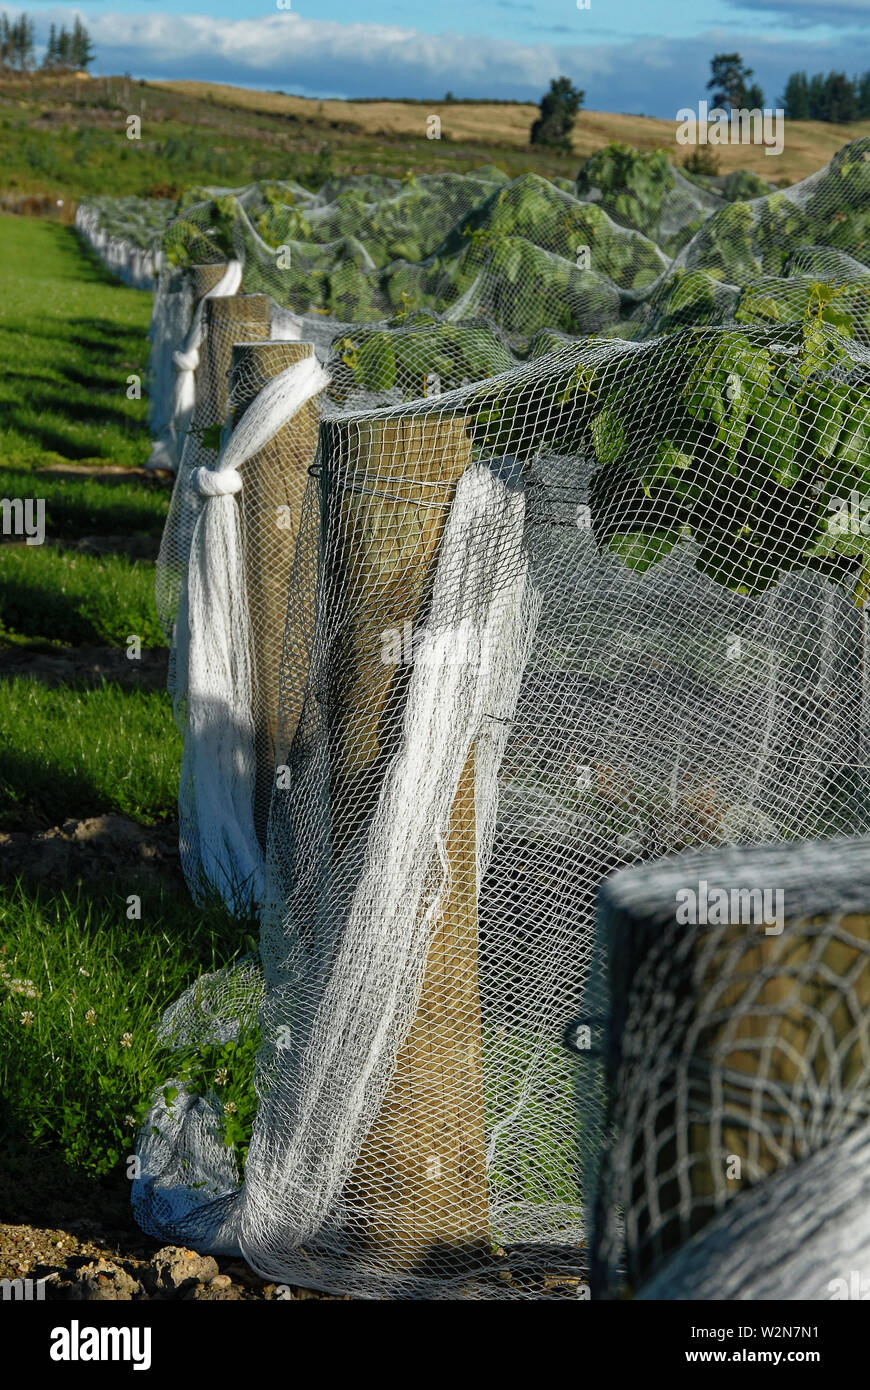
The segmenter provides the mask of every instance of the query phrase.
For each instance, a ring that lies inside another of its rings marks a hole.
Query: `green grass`
[[[98,1175],[120,1170],[132,1147],[134,1131],[127,1117],[141,1114],[143,1102],[171,1073],[171,1063],[152,1032],[163,1010],[204,970],[215,969],[251,946],[250,936],[220,908],[194,909],[185,892],[146,882],[117,882],[95,897],[80,889],[52,891],[19,886],[0,890],[0,1149],[11,1164],[23,1150],[58,1155],[71,1170]],[[134,892],[141,896],[141,920],[127,920],[127,897]]]
[[[138,635],[144,648],[165,645],[154,608],[154,566],[113,554],[98,556],[57,550],[49,546],[6,547],[0,551],[0,642],[4,632],[34,639],[48,639],[71,645],[109,645],[124,648],[130,635]]]
[[[224,965],[252,945],[252,920],[232,918],[222,905],[195,908],[177,875],[126,869],[92,891],[90,874],[80,883],[0,885],[0,1184],[42,1215],[67,1190],[99,1211],[123,1204],[129,1190],[125,1164],[135,1137],[128,1117],[140,1117],[154,1089],[182,1065],[201,1086],[212,1085],[220,1059],[206,1051],[178,1061],[157,1045],[153,1030],[162,1012],[201,972]],[[151,297],[113,282],[68,227],[0,216],[0,497],[45,499],[45,544],[0,546],[0,644],[38,651],[48,645],[125,647],[134,633],[145,648],[164,645],[154,609],[154,564],[111,552],[100,557],[62,547],[83,536],[158,537],[164,522],[170,492],[149,478],[44,471],[79,462],[136,465],[148,455],[145,404],[126,397],[127,375],[144,375]],[[113,811],[148,825],[176,815],[180,746],[168,694],[112,683],[54,686],[18,674],[0,682],[0,830],[31,832]],[[250,1125],[250,1047],[233,1060],[220,1099],[238,1100],[238,1116],[227,1116],[228,1138]],[[127,919],[127,897],[141,895],[142,920]],[[76,874],[81,859],[71,858],[69,874]]]
[[[140,465],[147,456],[146,401],[127,399],[127,377],[132,374],[144,377],[151,298],[141,292],[119,286],[83,247],[74,229],[59,225],[0,214],[0,462],[44,464],[48,453],[64,460]]]
[[[316,190],[332,175],[372,172],[400,178],[410,169],[420,173],[463,172],[495,162],[512,177],[527,171],[574,178],[580,157],[540,147],[498,144],[488,140],[428,140],[421,112],[420,136],[334,121],[312,104],[309,114],[259,111],[136,81],[109,78],[89,82],[61,81],[36,72],[27,80],[0,80],[0,166],[3,186],[23,194],[47,192],[70,199],[104,194],[176,197],[193,185],[238,187],[254,180],[291,179]],[[141,140],[126,139],[126,117],[134,113],[142,116]]]
[[[63,466],[65,459],[55,453],[38,456],[28,463],[7,455],[0,462],[0,497],[38,498],[45,501],[46,538],[49,542],[91,535],[161,536],[165,519],[168,493],[165,487],[149,483],[141,477],[62,475],[41,471],[34,475],[34,464]]]
[[[330,175],[332,165],[324,145],[329,126],[309,133],[304,123],[251,112],[232,112],[218,105],[149,88],[145,95],[136,83],[113,82],[108,97],[102,83],[71,91],[37,77],[26,88],[16,85],[15,96],[0,83],[0,165],[5,186],[28,192],[47,188],[76,198],[99,194],[177,196],[187,187],[200,184],[237,186],[258,179],[294,178],[317,187]],[[146,106],[140,141],[126,138],[126,116],[140,110],[144,95]],[[65,123],[39,128],[36,123],[63,101],[70,107]]]
[[[180,740],[172,720],[169,698],[165,693],[122,688],[109,682],[92,689],[47,688],[23,676],[3,683],[0,699],[5,734],[0,753],[0,829],[32,830],[54,826],[69,818],[82,818],[113,811],[150,824],[174,815],[177,795]]]

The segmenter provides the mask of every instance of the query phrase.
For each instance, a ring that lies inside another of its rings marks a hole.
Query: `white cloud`
[[[658,35],[641,35],[629,42],[582,44],[521,43],[491,35],[428,34],[400,25],[310,19],[290,10],[247,19],[151,11],[84,15],[95,43],[98,65],[103,72],[130,72],[139,77],[213,80],[319,96],[373,96],[439,98],[449,89],[457,96],[537,100],[553,77],[563,72],[585,91],[587,107],[670,117],[704,95],[712,53],[740,50],[773,103],[790,71],[804,67],[853,69],[857,57],[852,43],[784,41],[781,34],[752,35],[718,29],[680,41]],[[39,27],[46,32],[49,21],[69,20],[76,10],[52,6],[39,12]],[[764,0],[765,4],[800,4],[802,0]],[[844,5],[870,4],[870,0],[839,0]]]

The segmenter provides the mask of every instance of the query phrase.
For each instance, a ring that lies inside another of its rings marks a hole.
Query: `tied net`
[[[153,331],[175,373],[164,442],[178,469],[158,570],[158,611],[173,645],[171,684],[185,745],[180,801],[183,863],[194,893],[260,903],[260,953],[199,982],[165,1014],[159,1037],[174,1057],[138,1139],[137,1218],[156,1236],[243,1255],[265,1276],[368,1297],[573,1297],[588,1268],[596,1171],[612,1125],[605,1112],[607,1079],[565,1046],[565,1030],[603,987],[593,964],[595,894],[611,871],[694,847],[837,837],[867,830],[868,373],[865,229],[870,219],[870,141],[857,141],[803,186],[736,203],[676,176],[638,211],[644,161],[592,169],[575,191],[530,176],[336,181],[316,196],[288,186],[192,199],[168,228]],[[572,259],[581,231],[593,254],[588,270]],[[733,974],[741,959],[726,942],[716,961]],[[238,1100],[224,1101],[228,1058]]]
[[[838,315],[841,331],[864,342],[870,329],[866,260],[870,139],[846,145],[823,170],[791,188],[776,190],[753,174],[691,180],[670,166],[662,152],[643,154],[614,145],[586,160],[575,183],[528,174],[512,180],[492,167],[467,175],[433,175],[397,180],[366,176],[331,180],[316,194],[291,183],[253,185],[241,190],[191,190],[170,219],[165,209],[139,212],[124,199],[85,204],[81,215],[97,241],[117,240],[126,218],[132,239],[143,240],[140,223],[162,222],[152,333],[151,389],[154,466],[176,468],[182,444],[172,431],[172,347],[181,348],[191,310],[188,267],[240,263],[243,293],[265,293],[275,302],[274,336],[313,342],[322,362],[350,324],[379,324],[414,314],[485,324],[515,355],[535,357],[561,346],[565,336],[601,335],[640,339],[692,324],[784,322],[802,318],[822,282],[838,296],[826,312]],[[371,348],[359,371],[388,390],[403,370],[386,351]],[[461,377],[441,384],[445,390],[483,376],[480,361]]]
[[[268,1276],[371,1295],[515,1297],[569,1294],[585,1268],[591,1216],[581,1160],[605,1139],[598,1095],[563,1044],[564,1025],[581,1010],[589,978],[595,889],[612,869],[698,845],[838,836],[867,827],[866,539],[842,511],[842,498],[866,497],[867,354],[818,317],[776,328],[699,328],[640,344],[592,341],[442,397],[386,409],[331,414],[321,425],[318,453],[302,510],[287,600],[261,930],[262,997],[255,1041],[258,1108],[240,1186],[231,1181],[218,1092],[159,1100],[146,1129],[136,1203],[148,1229],[243,1254]],[[250,1041],[250,996],[230,972],[217,982],[242,1045]],[[189,1005],[187,1042],[196,1038],[197,1007]],[[202,1038],[212,1041],[216,1009],[210,1005]]]
[[[217,462],[232,343],[263,337],[309,342],[331,378],[320,405],[327,412],[429,398],[558,351],[577,334],[595,332],[642,340],[702,323],[799,323],[815,317],[862,343],[870,331],[867,276],[862,261],[868,185],[867,140],[843,149],[828,168],[793,189],[727,203],[728,179],[714,195],[671,169],[662,155],[640,156],[616,146],[586,161],[574,191],[530,175],[510,182],[495,169],[468,176],[428,176],[418,180],[334,180],[316,195],[291,184],[220,193],[206,201],[191,193],[163,236],[164,273],[157,293],[152,327],[152,421],[159,438],[151,461],[179,472],[158,566],[157,605],[164,631],[173,644],[171,680],[179,723],[186,736],[190,729],[184,687],[176,682],[175,629],[201,497],[189,482],[194,469]],[[257,845],[248,826],[232,845],[204,846],[195,772],[187,758],[181,792],[182,858],[194,892],[210,885],[232,902],[262,886],[264,792],[257,793]],[[337,299],[328,273],[312,268],[311,257],[326,257],[337,276],[348,272],[346,239],[370,246],[364,269],[369,289]],[[216,295],[237,300],[239,317],[213,313]],[[230,257],[198,265],[192,276],[176,267],[187,257]],[[758,192],[759,179],[744,175],[732,193]],[[279,545],[285,551],[297,524],[293,508]],[[351,321],[375,309],[394,317],[370,323]],[[250,758],[239,774],[250,781]]]

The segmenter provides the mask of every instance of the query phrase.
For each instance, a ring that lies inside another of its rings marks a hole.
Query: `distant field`
[[[484,164],[498,164],[511,178],[527,172],[573,179],[583,158],[614,139],[642,149],[665,148],[676,165],[684,161],[687,150],[675,144],[674,122],[613,113],[581,112],[569,153],[529,146],[529,131],[537,111],[533,105],[504,103],[316,100],[201,82],[150,83],[115,77],[75,80],[36,74],[0,77],[0,202],[10,209],[38,210],[28,199],[49,198],[45,208],[68,219],[72,201],[93,194],[130,194],[175,197],[194,184],[237,186],[256,180],[293,179],[316,189],[331,175],[467,172]],[[789,123],[783,155],[769,158],[758,146],[730,146],[718,151],[722,173],[743,166],[779,183],[795,182],[822,167],[839,147],[870,130],[870,121],[848,126],[808,123]],[[434,113],[441,118],[443,139],[426,139],[426,119]],[[141,140],[126,139],[127,115],[141,115]],[[63,197],[65,207],[57,213],[56,198]]]
[[[455,102],[451,103],[319,100],[186,80],[152,85],[251,111],[334,122],[370,135],[421,136],[429,114],[440,116],[443,135],[453,142],[480,141],[513,149],[528,148],[530,125],[539,113],[533,104]],[[813,122],[788,122],[784,150],[780,156],[768,156],[759,146],[730,146],[717,150],[723,172],[746,167],[770,179],[796,181],[822,167],[841,146],[862,135],[870,135],[870,120],[847,125]],[[641,116],[583,110],[573,131],[572,148],[582,158],[611,141],[625,142],[643,150],[667,148],[675,163],[681,163],[688,151],[675,144],[675,122]]]

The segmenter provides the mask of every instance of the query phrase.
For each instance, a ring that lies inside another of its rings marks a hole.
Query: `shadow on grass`
[[[34,391],[28,387],[19,403],[6,410],[5,426],[47,452],[53,452],[72,460],[99,457],[112,460],[119,447],[126,451],[131,443],[141,448],[144,458],[148,452],[149,438],[145,418],[129,414],[120,405],[111,403],[108,385],[91,379],[85,387],[81,387],[82,397],[77,399],[59,383],[54,383],[54,389]],[[122,396],[131,366],[126,362],[117,366],[117,398]],[[110,438],[102,437],[108,431]]]
[[[103,679],[30,682],[17,675],[14,693],[6,694],[0,683],[10,736],[0,746],[0,830],[32,836],[62,825],[69,820],[80,820],[111,813],[150,826],[156,840],[177,814],[177,787],[180,741],[172,720],[169,699],[163,690]],[[155,685],[164,673],[155,671],[151,677]],[[51,668],[51,658],[44,656],[46,667]]]
[[[71,818],[84,819],[98,815],[106,810],[106,792],[83,770],[67,771],[59,767],[47,748],[43,757],[23,756],[12,747],[0,747],[0,795],[2,802],[0,813],[0,829],[7,832],[22,831],[31,834],[50,829]],[[175,812],[173,807],[167,809],[167,818]]]
[[[50,589],[38,583],[30,583],[12,576],[4,576],[0,602],[0,622],[10,630],[22,636],[37,639],[55,639],[74,645],[98,645],[104,642],[104,635],[81,611],[81,596],[67,595],[55,588]]]
[[[59,247],[69,258],[67,265],[72,272],[71,278],[77,281],[119,288],[126,288],[121,280],[108,269],[88,244],[73,226],[46,223]]]

